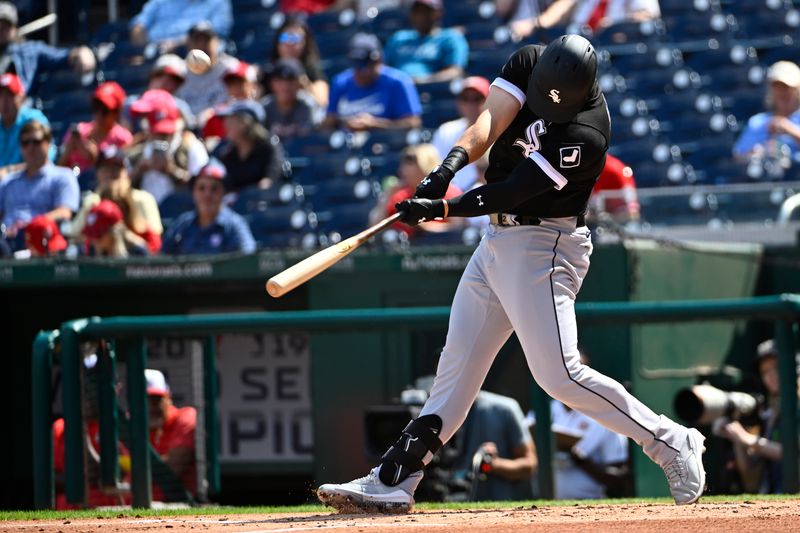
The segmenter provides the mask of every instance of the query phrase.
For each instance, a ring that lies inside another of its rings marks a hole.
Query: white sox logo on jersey
[[[526,128],[526,134],[527,142],[524,140],[519,138],[514,141],[513,146],[518,146],[522,149],[524,158],[528,158],[533,153],[539,151],[541,144],[539,138],[542,135],[546,134],[546,127],[543,119],[538,119]]]
[[[554,103],[559,104],[561,101],[559,93],[559,91],[555,89],[551,89],[549,93],[549,97],[551,98]]]

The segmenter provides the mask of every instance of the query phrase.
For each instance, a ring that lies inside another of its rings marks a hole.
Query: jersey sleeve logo
[[[517,146],[521,148],[523,153],[523,157],[528,158],[531,154],[540,150],[541,145],[539,137],[546,133],[546,127],[543,119],[538,119],[527,127],[525,131],[526,140],[518,138],[514,141],[513,146]]]
[[[578,146],[569,146],[560,148],[560,168],[572,168],[580,166],[581,154],[581,148]]]

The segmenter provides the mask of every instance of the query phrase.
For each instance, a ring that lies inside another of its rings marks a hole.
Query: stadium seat
[[[187,191],[176,191],[163,199],[158,206],[162,221],[171,221],[183,213],[194,209],[194,204],[191,192]],[[166,227],[168,222],[164,222]]]
[[[397,8],[395,9],[382,9],[372,21],[364,25],[365,29],[377,35],[384,44],[391,34],[397,31],[408,27],[408,14],[406,8]]]
[[[239,191],[236,199],[231,208],[241,214],[245,214],[268,210],[276,206],[282,206],[289,205],[300,206],[305,198],[303,187],[298,184],[292,183],[285,183],[281,184],[276,184],[267,189],[262,189],[254,186],[245,188]]]

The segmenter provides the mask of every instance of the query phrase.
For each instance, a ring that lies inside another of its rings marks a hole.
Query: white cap
[[[767,75],[767,80],[770,82],[779,82],[791,87],[800,87],[800,68],[794,62],[786,61],[778,61],[769,68]]]
[[[158,58],[153,67],[151,73],[159,73],[164,72],[182,79],[187,78],[187,68],[184,59],[174,54],[164,54]]]
[[[162,396],[168,396],[170,392],[169,386],[168,386],[164,375],[161,371],[153,369],[145,369],[146,387],[147,395]]]

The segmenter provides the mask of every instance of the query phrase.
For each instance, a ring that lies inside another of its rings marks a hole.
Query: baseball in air
[[[211,61],[208,55],[204,51],[197,49],[193,49],[188,52],[185,60],[188,70],[196,74],[203,74],[211,67]]]

